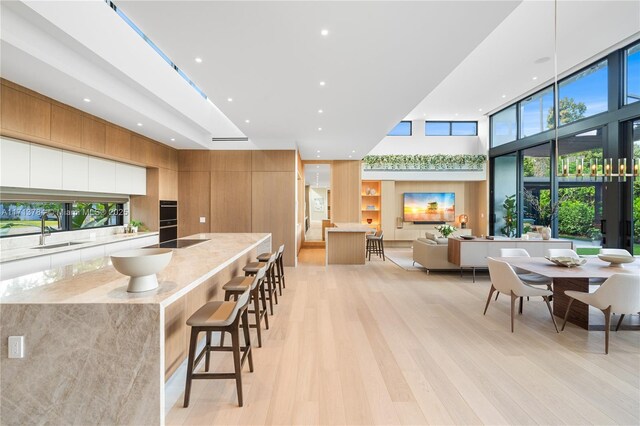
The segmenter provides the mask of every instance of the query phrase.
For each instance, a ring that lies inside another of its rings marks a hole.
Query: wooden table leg
[[[553,278],[553,314],[563,319],[570,299],[564,292],[566,290],[572,290],[584,292],[589,292],[589,278]],[[579,301],[575,300],[572,305],[568,321],[585,329],[589,329],[589,306]]]

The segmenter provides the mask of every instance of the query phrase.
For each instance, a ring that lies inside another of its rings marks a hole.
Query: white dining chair
[[[526,284],[535,286],[540,285],[544,285],[548,290],[552,291],[552,279],[535,273],[532,273],[521,268],[511,266],[521,280]],[[520,248],[500,248],[500,257],[530,257],[530,256],[526,249]],[[523,300],[521,297],[520,300],[519,313],[522,313],[522,304]],[[496,300],[498,299],[500,292],[496,292]]]
[[[518,277],[512,268],[508,263],[488,257],[487,259],[490,277],[492,283],[483,315],[486,313],[493,294],[496,291],[511,295],[511,332],[514,332],[514,322],[515,300],[519,297],[529,297],[541,296],[544,300],[547,306],[557,333],[558,331],[557,325],[549,302],[549,297],[553,294],[549,290],[537,288],[524,284]]]
[[[572,304],[576,300],[595,307],[601,310],[605,317],[605,353],[608,354],[611,313],[615,313],[621,315],[615,330],[618,331],[623,319],[626,314],[634,314],[640,311],[640,275],[634,274],[615,274],[610,277],[594,292],[590,293],[566,290],[565,293],[570,299],[565,315],[562,330],[565,328]]]
[[[608,255],[632,256],[630,252],[624,249],[610,248],[602,248],[599,253],[601,254]]]

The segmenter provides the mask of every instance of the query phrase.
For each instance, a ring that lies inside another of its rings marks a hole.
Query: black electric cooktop
[[[184,248],[188,247],[205,242],[210,240],[208,239],[175,239],[177,240],[172,240],[144,247],[145,248]]]

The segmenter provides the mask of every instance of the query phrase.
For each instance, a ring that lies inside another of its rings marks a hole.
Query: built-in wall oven
[[[176,240],[178,236],[177,207],[177,201],[161,200],[159,203],[159,242],[162,243],[167,241]]]

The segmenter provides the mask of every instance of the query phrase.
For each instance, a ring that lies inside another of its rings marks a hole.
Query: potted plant
[[[457,230],[458,229],[454,226],[448,224],[444,224],[442,225],[436,226],[435,229],[445,238],[447,238]]]
[[[135,220],[131,219],[128,226],[129,230],[129,232],[133,233],[137,233],[140,227],[141,229],[142,225],[142,222]]]
[[[543,226],[538,228],[538,231],[541,235],[543,240],[549,240],[551,236],[551,225],[558,215],[560,206],[570,195],[567,193],[562,194],[556,202],[551,203],[550,200],[542,201],[541,198],[537,197],[529,190],[525,189],[523,194],[525,200],[529,205],[529,206],[538,217]]]
[[[507,237],[515,237],[517,230],[517,224],[516,201],[516,195],[514,194],[510,196],[506,196],[502,206],[504,210],[503,218],[505,225],[501,229],[502,234]]]

